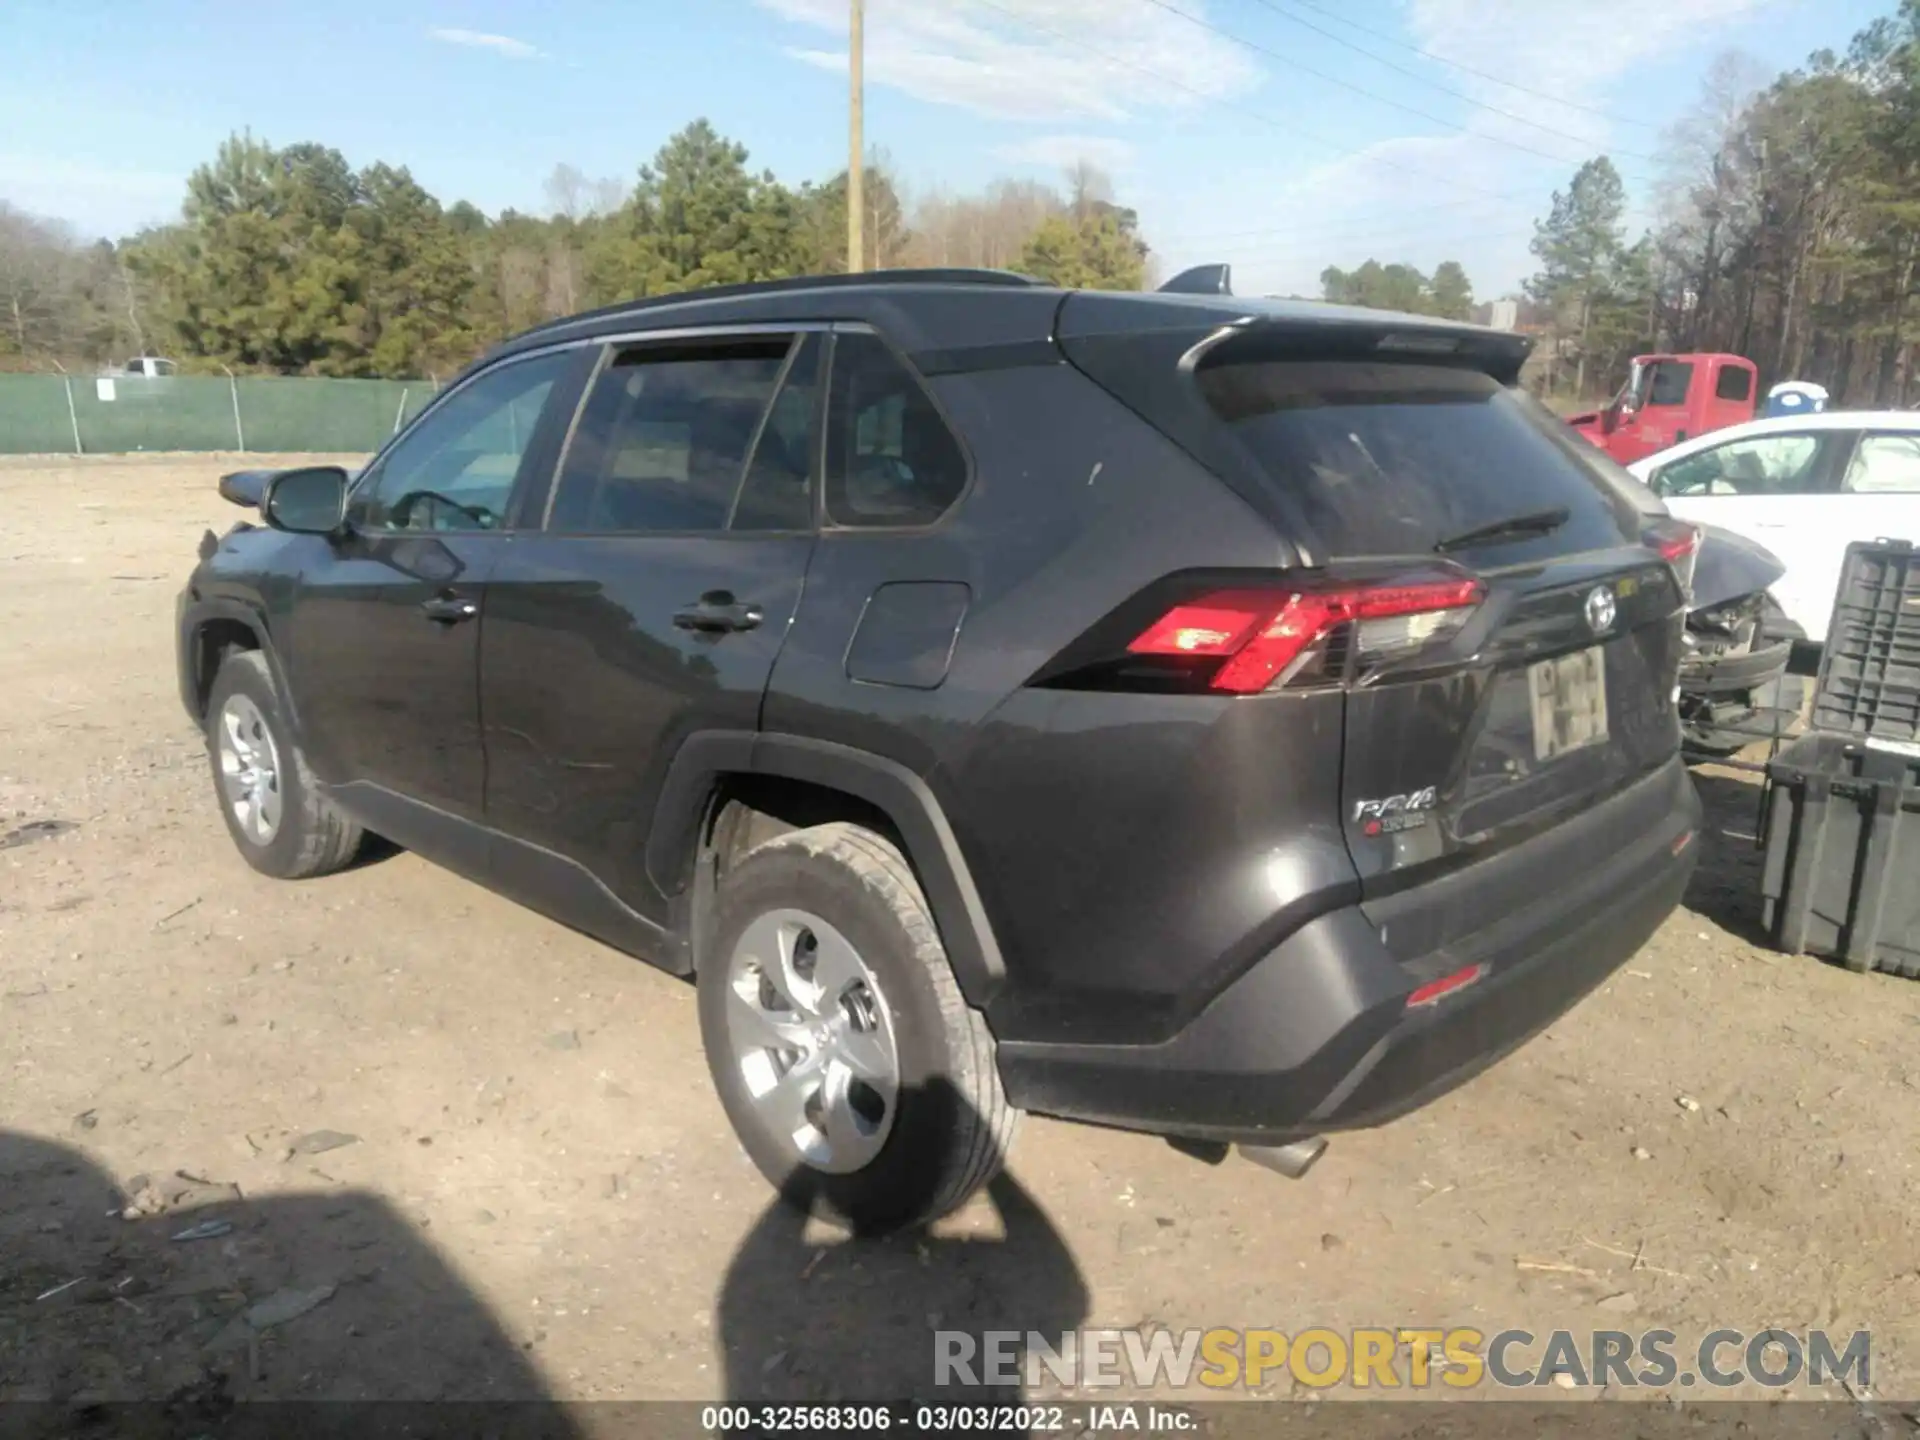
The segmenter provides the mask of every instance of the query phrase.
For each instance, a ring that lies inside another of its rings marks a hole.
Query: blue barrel
[[[1826,410],[1829,399],[1828,391],[1822,386],[1809,382],[1788,381],[1777,384],[1768,392],[1763,414],[1766,418],[1816,413]]]

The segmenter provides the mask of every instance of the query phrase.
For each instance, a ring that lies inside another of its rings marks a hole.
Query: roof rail
[[[813,289],[900,285],[959,284],[998,287],[1041,287],[1048,282],[1016,272],[984,268],[936,267],[790,277],[701,288],[623,301],[547,321],[516,334],[515,339],[565,328],[596,319],[708,300]]]
[[[1210,264],[1188,268],[1158,287],[1158,293],[1230,295],[1230,267],[1226,264]]]

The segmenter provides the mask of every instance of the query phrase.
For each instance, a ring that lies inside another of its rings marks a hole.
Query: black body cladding
[[[474,367],[365,469],[337,536],[237,528],[196,571],[180,602],[181,693],[197,720],[225,646],[263,650],[319,785],[368,828],[679,974],[698,968],[726,855],[715,822],[731,799],[796,825],[843,818],[887,830],[915,869],[967,1000],[988,1017],[1014,1104],[1175,1134],[1261,1139],[1383,1120],[1472,1073],[1562,1011],[1640,945],[1685,886],[1696,816],[1672,703],[1683,602],[1672,572],[1562,438],[1506,391],[1526,351],[1516,337],[1428,320],[1202,294],[1096,295],[1056,291],[1018,276],[912,272],[678,296],[571,318],[520,336]],[[1475,505],[1568,506],[1564,526],[1445,554],[1345,547],[1312,523],[1338,486],[1402,485],[1410,507],[1461,534],[1487,518]],[[1497,472],[1466,502],[1445,470],[1415,464],[1421,424],[1446,412]],[[1247,636],[1302,633],[1241,691],[1221,606],[1253,616]],[[1477,963],[1476,983],[1434,1008],[1406,1008],[1419,985]],[[1179,606],[1197,607],[1158,654],[1135,638]],[[1314,367],[1365,367],[1367,384],[1314,387]],[[1363,473],[1346,441],[1365,430],[1385,458]]]

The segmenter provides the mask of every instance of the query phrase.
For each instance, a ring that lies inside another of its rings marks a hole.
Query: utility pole
[[[863,22],[864,0],[850,0],[850,144],[847,191],[848,248],[847,271],[853,273],[864,271],[863,216],[864,209],[863,160]]]

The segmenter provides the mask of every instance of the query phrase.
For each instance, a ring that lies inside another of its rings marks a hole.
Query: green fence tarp
[[[59,375],[0,375],[0,453],[74,453],[74,433],[67,405],[65,384]]]
[[[283,377],[109,376],[0,375],[0,454],[76,453],[75,428],[81,453],[99,454],[147,451],[241,451],[352,453],[373,451],[432,398],[436,387],[429,381],[339,380]]]

